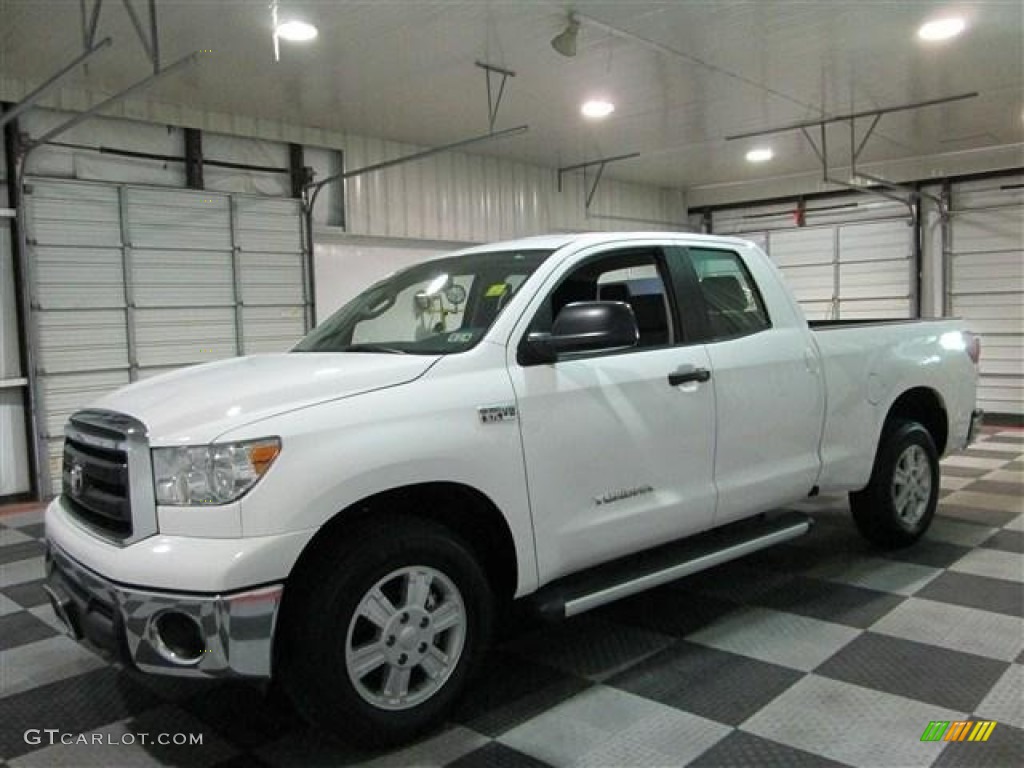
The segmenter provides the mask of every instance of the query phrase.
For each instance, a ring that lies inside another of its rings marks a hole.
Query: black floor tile
[[[1005,530],[1005,529],[997,532],[991,537],[981,544],[982,547],[1001,550],[1014,553],[1024,554],[1024,531]]]
[[[943,465],[940,474],[953,477],[974,478],[978,478],[993,471],[989,469]]]
[[[687,768],[840,768],[842,764],[808,752],[790,747],[741,731],[734,731],[701,755],[694,761],[687,764]]]
[[[17,528],[20,532],[33,538],[41,540],[45,537],[45,523],[41,522]]]
[[[859,636],[816,669],[815,674],[964,712],[970,712],[977,706],[1008,667],[1009,663],[893,637],[868,632]]]
[[[243,752],[215,764],[209,768],[274,768],[271,764],[266,762],[255,755],[247,752]]]
[[[1019,497],[1024,491],[1024,485],[1017,483],[986,480],[976,480],[961,490]]]
[[[22,611],[0,617],[0,651],[6,650],[47,638],[59,634],[56,630],[27,611]]]
[[[887,559],[939,568],[947,568],[970,551],[970,547],[926,539],[922,539],[911,546],[882,553]]]
[[[1024,471],[1024,460],[1016,460],[1005,465],[1002,469],[1006,470],[1017,471]]]
[[[112,667],[105,667],[88,673],[9,696],[0,699],[0,754],[8,760],[31,751],[33,747],[24,742],[23,734],[29,728],[58,728],[67,733],[84,733],[103,725],[139,714],[162,703],[159,698]]]
[[[42,587],[45,582],[44,578],[32,581],[18,584],[3,588],[0,592],[23,607],[28,608],[32,608],[48,602],[48,598]]]
[[[756,604],[763,606],[859,628],[867,628],[906,599],[900,596],[860,587],[835,583],[807,577],[798,576],[785,585],[762,596]]]
[[[0,547],[0,565],[42,556],[45,551],[45,547],[42,542],[36,541],[24,541]]]
[[[466,726],[487,736],[496,737],[560,703],[590,686],[587,680],[530,661],[517,655],[502,651],[492,651],[484,661],[481,672],[460,701],[452,718],[453,722]]]
[[[1017,517],[1019,513],[983,509],[976,507],[970,507],[942,502],[938,505],[936,514],[947,517],[986,526],[1000,528]]]
[[[169,766],[179,765],[201,768],[232,757],[237,751],[229,742],[218,736],[213,727],[199,721],[173,706],[168,705],[161,708],[148,710],[130,719],[127,724],[127,732],[135,734],[147,734],[144,750],[157,764]],[[157,734],[167,734],[167,743],[161,744]],[[199,743],[193,743],[192,739],[199,737]],[[182,736],[186,737],[183,742],[176,740]]]
[[[765,583],[774,573],[791,574],[799,574],[820,566],[832,560],[833,556],[826,548],[816,547],[796,546],[793,542],[770,547],[743,558],[742,563],[752,572],[751,579],[757,585],[757,575],[760,574],[762,587],[766,592],[779,584]]]
[[[446,768],[550,768],[549,764],[513,749],[497,742],[491,742],[463,756],[451,763],[447,764]]]
[[[936,761],[932,764],[932,768],[950,768],[963,766],[973,768],[1006,768],[1024,765],[1024,731],[1003,723],[998,722],[987,742],[951,742],[945,747]],[[975,721],[982,718],[971,718]]]
[[[254,748],[282,737],[292,730],[302,727],[303,723],[287,704],[281,696],[268,695],[255,685],[232,681],[216,687],[182,703],[181,707],[199,720],[211,726],[230,742],[245,748]]]
[[[1024,617],[1024,586],[1020,583],[952,571],[946,571],[916,593],[916,597],[1001,613],[1017,617]]]
[[[737,725],[747,719],[802,677],[803,673],[750,658],[682,641],[632,668],[610,679],[606,684],[718,722]]]
[[[673,640],[667,636],[604,619],[592,612],[521,636],[502,646],[502,650],[507,651],[572,674],[598,680],[635,663],[666,646]]]
[[[672,588],[661,588],[615,603],[600,610],[601,615],[622,624],[640,627],[673,637],[683,637],[705,627],[739,607],[739,603],[698,592],[689,592]]]
[[[669,586],[686,594],[698,593],[738,604],[746,604],[756,600],[759,595],[785,584],[791,579],[790,573],[802,569],[798,564],[806,551],[795,548],[785,548],[776,546],[776,568],[769,568],[748,558],[703,571],[674,582]]]

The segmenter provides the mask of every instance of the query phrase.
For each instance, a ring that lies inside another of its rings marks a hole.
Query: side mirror
[[[637,323],[631,307],[626,302],[598,301],[585,301],[568,304],[560,311],[553,324],[551,333],[532,332],[526,340],[531,359],[535,363],[554,362],[561,355],[566,354],[621,349],[633,347],[638,343],[639,335]]]

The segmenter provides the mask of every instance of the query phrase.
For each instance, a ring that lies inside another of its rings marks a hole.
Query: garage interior
[[[289,2],[0,0],[0,96],[4,151],[0,163],[0,765],[442,765],[447,766],[1024,765],[1024,70],[1024,7],[1020,3],[662,2]],[[147,676],[91,652],[64,636],[43,591],[43,502],[60,491],[63,427],[71,413],[125,384],[187,366],[240,355],[284,351],[368,284],[397,268],[468,245],[546,232],[693,230],[755,241],[779,267],[809,319],[962,317],[983,342],[977,403],[988,415],[981,441],[944,461],[938,516],[924,540],[907,549],[880,553],[857,536],[845,497],[814,498],[793,508],[814,513],[810,535],[551,627],[521,617],[505,629],[446,729],[395,752],[361,752],[305,727],[272,688]],[[77,734],[202,733],[199,747],[30,743],[25,731],[50,728]],[[921,742],[930,721],[995,721],[985,743]],[[315,24],[317,38],[299,43],[276,35],[273,22],[294,18]],[[922,24],[956,16],[963,29],[949,39],[923,39]]]

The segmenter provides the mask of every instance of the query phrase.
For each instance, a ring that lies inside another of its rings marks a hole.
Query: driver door
[[[698,381],[671,385],[668,374],[711,366],[704,344],[689,342],[680,321],[662,250],[632,246],[586,254],[574,260],[524,316],[509,348],[509,370],[516,396],[522,436],[541,584],[580,569],[708,528],[712,522],[717,498],[713,478],[715,407],[713,387]],[[565,303],[596,299],[627,301],[638,321],[641,342],[632,349],[565,356],[553,363],[523,365],[517,353],[518,342],[531,332],[550,330],[551,322]]]

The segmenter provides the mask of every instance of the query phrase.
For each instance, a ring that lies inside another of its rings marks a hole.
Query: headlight
[[[157,448],[152,451],[156,504],[177,506],[196,505],[221,505],[237,500],[254,486],[268,470],[280,452],[281,444],[278,438],[267,438],[258,440],[189,447]]]

